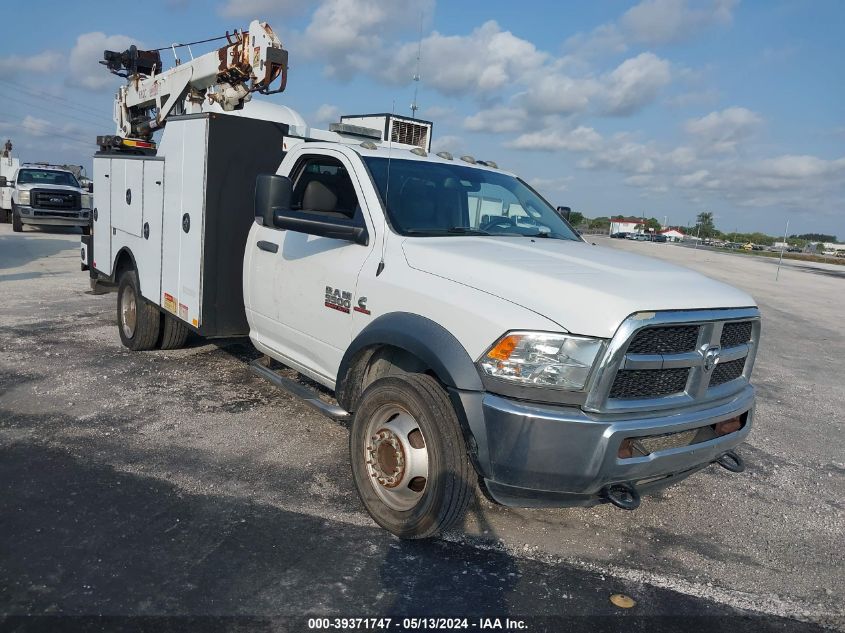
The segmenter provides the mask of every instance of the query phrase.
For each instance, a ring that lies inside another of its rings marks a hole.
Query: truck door
[[[106,274],[112,274],[111,240],[112,236],[111,215],[111,159],[107,157],[95,157],[93,161],[94,165],[93,255],[93,262],[94,268]]]
[[[316,368],[321,377],[333,382],[343,354],[351,339],[352,315],[356,304],[356,290],[359,273],[375,245],[373,240],[366,246],[342,240],[281,230],[274,227],[258,226],[251,234],[247,290],[252,317],[252,336],[291,361],[294,366],[300,363]],[[363,191],[352,166],[342,153],[330,150],[316,150],[299,158],[291,172],[293,187],[292,208],[322,213],[329,217],[344,215],[362,222],[373,237],[372,223],[364,204]],[[279,247],[275,253],[272,244]]]

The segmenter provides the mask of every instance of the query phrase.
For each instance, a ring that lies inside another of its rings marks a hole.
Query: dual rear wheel
[[[136,270],[128,270],[120,277],[117,301],[117,315],[119,335],[124,346],[133,351],[142,351],[154,349],[176,349],[185,345],[189,332],[188,327],[171,315],[162,312],[140,294],[137,274]]]

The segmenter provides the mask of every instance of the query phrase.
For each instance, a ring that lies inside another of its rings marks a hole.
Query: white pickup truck
[[[588,506],[606,501],[625,509],[637,508],[641,493],[667,486],[713,463],[741,472],[744,463],[733,451],[753,426],[754,390],[750,378],[760,334],[760,315],[751,296],[688,270],[585,242],[548,203],[521,179],[489,162],[429,152],[431,125],[381,114],[342,119],[330,133],[311,129],[291,110],[273,120],[250,118],[248,107],[241,113],[173,116],[155,154],[131,156],[106,149],[94,158],[95,203],[93,236],[83,238],[83,268],[90,268],[93,283],[116,285],[119,335],[127,348],[141,350],[182,346],[189,331],[208,337],[248,335],[258,351],[324,386],[337,402],[273,371],[272,362],[254,363],[253,370],[332,417],[349,419],[352,476],[364,505],[378,524],[403,538],[428,537],[458,522],[477,488],[501,504],[520,506]]]

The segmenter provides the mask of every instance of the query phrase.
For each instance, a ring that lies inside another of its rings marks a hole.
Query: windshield
[[[401,234],[417,236],[450,235],[496,235],[546,237],[580,241],[578,236],[551,206],[522,181],[506,174],[454,164],[401,159],[390,161],[388,188],[388,159],[379,157],[363,157],[387,210],[392,227]]]
[[[75,177],[69,172],[54,170],[26,169],[21,169],[18,174],[17,182],[20,184],[30,184],[50,186],[53,185],[62,185],[66,186],[79,187],[79,184]]]

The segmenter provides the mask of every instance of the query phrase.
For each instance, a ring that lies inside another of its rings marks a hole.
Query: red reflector
[[[717,436],[723,436],[737,431],[743,426],[739,416],[718,423],[714,425],[714,430]]]

